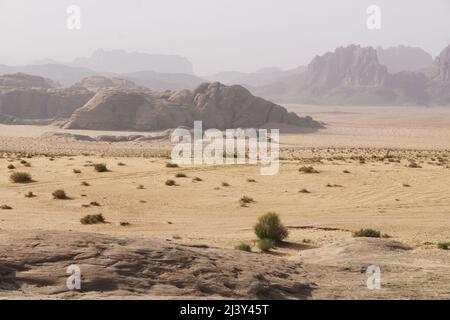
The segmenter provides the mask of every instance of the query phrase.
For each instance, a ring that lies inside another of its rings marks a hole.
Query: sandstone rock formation
[[[343,48],[339,48],[322,56],[315,57],[305,72],[299,75],[271,85],[258,88],[252,91],[256,94],[277,101],[299,103],[334,105],[340,104],[349,105],[416,105],[433,104],[437,101],[443,101],[440,97],[443,93],[436,89],[430,90],[430,80],[424,72],[403,71],[395,74],[389,73],[387,67],[380,63],[376,50],[370,47],[363,47],[354,45]],[[442,82],[448,76],[445,64],[447,54],[444,52],[435,64],[434,78]]]
[[[320,128],[321,124],[308,117],[302,119],[293,113],[288,113],[286,109],[273,103],[251,95],[249,91],[240,86],[226,86],[219,83],[204,83],[192,91],[186,90],[175,92],[152,92],[148,90],[123,90],[107,89],[101,90],[83,107],[75,111],[65,128],[78,129],[109,130],[129,130],[142,131],[163,130],[181,126],[192,127],[195,120],[203,120],[203,129],[212,128],[222,129],[233,128],[256,128],[261,127],[268,123],[279,123],[306,128]]]
[[[431,66],[433,62],[433,57],[428,53],[422,49],[417,47],[404,46],[400,45],[400,46],[391,47],[387,48],[378,47],[376,50],[379,61],[382,65],[386,66],[389,72],[393,74],[394,73],[406,71],[419,71],[423,69],[427,68]]]
[[[9,118],[9,123],[14,122],[10,120],[15,118],[24,119],[39,119],[62,118],[70,117],[74,110],[84,105],[94,94],[86,89],[78,88],[63,88],[55,87],[52,82],[41,77],[22,74],[18,74],[8,75],[0,77],[0,115],[3,115],[3,119]]]
[[[84,78],[79,82],[75,84],[75,86],[85,88],[91,91],[95,92],[101,89],[106,88],[111,88],[126,89],[135,88],[136,86],[134,82],[124,79],[116,77],[110,77],[112,78],[98,75],[94,75],[96,76],[92,76]]]
[[[121,238],[89,233],[66,232],[32,232],[16,233],[0,232],[0,296],[4,298],[17,296],[30,298],[55,297],[70,299],[107,297],[138,299],[181,298],[201,299],[206,297],[220,299],[304,299],[309,297],[314,285],[306,279],[306,272],[297,268],[299,264],[267,255],[260,255],[233,250],[216,249],[201,245],[186,245],[153,239]],[[78,265],[82,274],[81,291],[72,291],[67,288],[66,283],[69,276],[66,272],[68,265]]]

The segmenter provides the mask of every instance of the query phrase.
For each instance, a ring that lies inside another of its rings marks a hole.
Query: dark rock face
[[[0,77],[0,114],[4,116],[25,119],[39,119],[62,118],[70,117],[74,110],[84,105],[94,94],[86,89],[76,88],[62,88],[54,87],[52,82],[41,77],[22,74],[7,75]]]
[[[175,92],[161,92],[157,93],[146,90],[131,90],[127,91],[108,89],[99,91],[86,105],[75,112],[65,128],[103,130],[163,130],[181,126],[192,127],[194,120],[203,120],[203,128],[215,128],[219,129],[260,127],[268,123],[280,123],[308,128],[320,128],[321,124],[309,118],[301,118],[292,113],[288,113],[285,108],[260,98],[251,95],[249,91],[240,86],[226,86],[219,83],[204,83],[192,91],[186,90]]]

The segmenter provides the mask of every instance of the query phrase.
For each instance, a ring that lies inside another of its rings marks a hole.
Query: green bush
[[[27,183],[32,182],[32,179],[30,174],[29,173],[21,172],[14,172],[14,173],[10,175],[10,179],[15,183]]]
[[[236,246],[235,247],[236,250],[244,251],[249,252],[251,252],[251,247],[250,245],[245,243],[242,243]]]
[[[261,251],[266,252],[275,247],[275,243],[272,239],[262,238],[264,239],[260,239],[258,243],[258,247],[259,247]]]
[[[353,232],[353,237],[363,237],[380,238],[381,236],[381,232],[373,229],[360,229],[360,230]]]
[[[259,239],[268,239],[273,240],[276,244],[282,241],[288,237],[288,231],[286,227],[282,224],[277,214],[272,212],[266,214],[262,216],[258,219],[258,223],[254,226],[254,230],[256,235]]]
[[[450,242],[440,242],[442,243],[438,243],[437,247],[440,249],[445,250],[449,250],[450,244]]]
[[[87,215],[79,220],[83,224],[94,224],[105,223],[105,220],[102,214],[98,214],[94,215]]]

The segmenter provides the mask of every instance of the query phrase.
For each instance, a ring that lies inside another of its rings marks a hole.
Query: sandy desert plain
[[[201,299],[450,299],[450,251],[437,248],[450,240],[450,109],[418,107],[325,107],[286,105],[288,109],[326,123],[326,128],[312,133],[286,133],[281,136],[280,172],[273,176],[261,176],[258,165],[197,166],[166,167],[171,146],[168,142],[137,143],[133,142],[82,142],[38,137],[49,131],[69,131],[47,126],[0,126],[0,206],[10,207],[0,211],[0,298],[51,299],[62,298]],[[253,230],[258,217],[268,212],[276,212],[290,232],[286,242],[268,253],[260,253]],[[73,264],[79,265],[82,273],[82,291],[69,291],[66,286],[66,267]],[[371,264],[381,268],[381,289],[368,290],[366,270]],[[362,228],[376,229],[389,236],[384,238],[354,238],[351,233]],[[8,177],[16,170],[31,173],[34,182],[14,185]],[[80,219],[86,215],[102,213],[107,223],[92,225],[81,224]],[[62,188],[70,199],[56,201],[51,193]],[[240,243],[250,243],[253,252],[242,252],[233,248]],[[110,171],[97,173],[91,165],[104,162]],[[73,130],[74,133],[90,135],[111,134],[106,132]],[[312,165],[319,173],[301,173],[298,168]],[[244,195],[255,201],[243,207],[239,201]],[[178,185],[166,186],[167,179],[174,179]],[[31,191],[35,197],[25,197]]]

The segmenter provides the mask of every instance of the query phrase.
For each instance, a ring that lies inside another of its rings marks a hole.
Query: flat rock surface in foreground
[[[25,235],[1,231],[0,236],[0,297],[8,299],[16,298],[37,299],[45,298],[88,299],[99,298],[158,299],[324,299],[362,298],[367,299],[411,299],[433,298],[444,299],[450,297],[450,278],[448,256],[428,256],[415,254],[407,247],[395,241],[380,239],[351,239],[316,249],[304,250],[296,257],[288,259],[275,255],[252,253],[176,243],[169,241],[140,238],[117,238],[100,234],[72,232],[29,232]],[[372,262],[382,269],[382,288],[378,290],[369,290],[366,285],[367,276],[365,270]],[[67,267],[74,264],[80,268],[82,275],[82,288],[80,292],[67,290]]]

